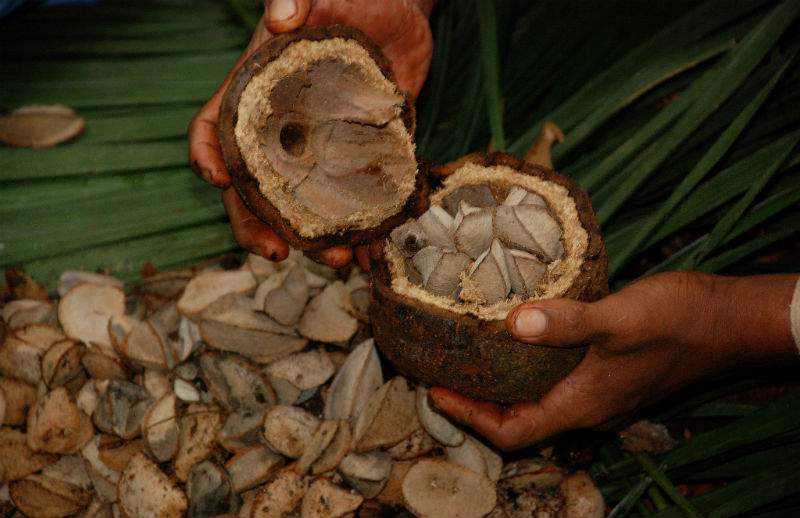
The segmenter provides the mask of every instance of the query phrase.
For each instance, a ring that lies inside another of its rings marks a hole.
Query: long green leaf
[[[800,409],[800,398],[789,396],[775,401],[761,409],[730,424],[695,436],[684,445],[664,455],[659,461],[665,465],[666,469],[672,469],[708,459],[739,447],[761,441],[766,437],[775,436],[791,431],[800,430],[800,423],[796,418]],[[636,461],[630,458],[606,469],[606,475],[612,479],[636,473]]]
[[[750,184],[752,172],[770,163],[776,154],[781,152],[800,136],[800,131],[795,131],[784,136],[749,156],[743,158],[695,188],[685,199],[645,242],[644,247],[649,247],[705,216],[746,191]],[[630,223],[609,231],[606,240],[609,255],[615,255],[624,247],[627,240],[632,239],[641,220],[635,220]]]
[[[725,131],[697,164],[681,182],[671,195],[647,221],[642,224],[637,234],[630,240],[622,251],[610,257],[610,273],[612,277],[627,263],[640,247],[652,234],[654,230],[696,186],[718,162],[730,148],[767,98],[795,56],[790,56],[767,83],[758,94]]]
[[[714,37],[695,45],[688,49],[678,49],[662,57],[643,64],[635,76],[636,81],[628,81],[612,95],[605,98],[601,105],[567,134],[566,141],[553,149],[553,160],[558,160],[584,142],[589,135],[619,111],[659,84],[732,48],[735,42],[724,35]]]
[[[697,90],[697,99],[657,143],[652,144],[623,172],[625,179],[620,187],[598,210],[598,216],[601,221],[608,221],[634,192],[714,110],[722,104],[760,62],[800,11],[800,2],[786,1],[774,8],[748,35],[740,44],[727,55],[720,64],[712,69],[691,87],[693,91]]]
[[[81,250],[76,252],[30,261],[25,264],[26,271],[45,285],[53,286],[66,265],[72,268],[93,271],[99,269],[106,269],[123,280],[132,280],[139,277],[142,267],[148,263],[159,269],[167,269],[236,250],[237,246],[227,223],[210,223],[203,225],[193,225],[187,228]]]
[[[698,40],[718,28],[723,27],[759,8],[764,2],[743,3],[732,0],[712,0],[701,4],[688,12],[678,20],[662,29],[611,66],[588,81],[579,90],[552,112],[546,115],[542,120],[553,120],[566,131],[596,109],[598,99],[602,99],[620,88],[620,83],[628,80],[638,71],[641,65],[668,48],[675,48]],[[530,146],[539,131],[540,124],[536,124],[516,140],[510,148],[511,153],[522,154]]]
[[[501,97],[499,57],[497,39],[497,24],[494,0],[477,0],[479,30],[481,46],[481,59],[484,71],[484,85],[486,96],[487,107],[494,146],[499,151],[505,151],[506,147],[503,123],[503,105]]]
[[[685,266],[690,268],[695,266],[724,241],[732,229],[758,195],[777,171],[782,163],[786,159],[793,148],[800,140],[798,139],[791,148],[787,148],[784,152],[776,156],[774,160],[762,170],[746,193],[718,222],[710,233],[708,238],[692,256],[691,261]]]
[[[747,512],[776,501],[790,495],[797,494],[800,490],[800,472],[794,466],[787,468],[769,470],[743,479],[704,495],[690,500],[701,512],[707,513],[707,518],[726,518],[742,515]],[[675,507],[656,514],[653,518],[679,518],[683,515],[679,508]]]
[[[683,512],[688,518],[701,518],[701,514],[676,488],[664,472],[662,468],[656,465],[647,453],[638,452],[634,452],[633,455],[646,472],[661,488]]]
[[[105,174],[128,171],[179,166],[187,163],[187,144],[183,140],[172,142],[121,144],[102,144],[81,146],[69,145],[45,149],[0,149],[0,169],[5,172],[0,180],[5,181],[43,179],[64,176],[92,174]]]
[[[786,221],[778,225],[769,228],[767,233],[754,239],[707,260],[695,267],[696,271],[711,272],[716,272],[760,250],[800,232],[800,218],[794,218],[798,221],[790,222]]]

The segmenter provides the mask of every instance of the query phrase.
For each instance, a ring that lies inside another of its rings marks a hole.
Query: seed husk
[[[297,336],[294,328],[280,324],[265,314],[252,310],[252,299],[236,294],[223,297],[204,310],[199,321],[199,329],[204,342],[215,349],[241,354],[259,363],[269,363],[304,348],[308,340]]]
[[[99,435],[96,447],[98,459],[106,466],[117,473],[121,473],[133,457],[145,449],[145,444],[142,439],[124,440],[116,436],[110,435]]]
[[[176,378],[173,383],[173,391],[178,399],[185,402],[196,402],[200,400],[200,393],[194,385],[184,379]]]
[[[272,275],[260,284],[255,295],[255,308],[263,311],[278,322],[285,325],[292,325],[296,324],[304,310],[309,298],[309,290],[304,269],[296,264]]]
[[[455,217],[463,203],[478,208],[488,208],[496,206],[497,202],[490,188],[485,185],[466,185],[455,190],[442,199],[442,205],[448,213]]]
[[[91,480],[96,494],[101,501],[109,503],[116,501],[117,497],[116,491],[119,478],[119,471],[116,471],[110,467],[101,459],[99,447],[103,437],[98,434],[93,437],[81,450],[81,455],[85,461],[88,474]]]
[[[502,469],[499,484],[501,488],[507,489],[512,491],[521,492],[530,487],[534,487],[540,490],[546,490],[557,486],[566,478],[566,472],[551,462],[540,458],[530,458],[516,461],[505,464]]]
[[[75,514],[87,507],[91,500],[91,493],[72,484],[40,475],[30,475],[26,478],[14,481],[9,484],[10,497],[17,508],[30,518],[61,518]]]
[[[26,434],[16,429],[3,427],[0,430],[0,471],[5,472],[4,481],[12,481],[21,479],[36,472],[58,460],[57,455],[44,452],[36,452],[28,447]]]
[[[337,434],[340,422],[335,420],[323,420],[316,429],[310,440],[304,449],[303,453],[294,465],[294,467],[301,475],[305,475],[316,461],[320,458],[331,443]]]
[[[91,480],[86,470],[85,464],[82,458],[77,455],[66,455],[61,457],[54,463],[47,466],[42,470],[41,475],[53,480],[59,480],[73,485],[85,491],[90,491],[92,486]]]
[[[462,281],[462,288],[460,296],[463,300],[487,304],[491,304],[506,298],[511,290],[511,282],[505,259],[505,252],[499,240],[495,239],[487,250],[477,258],[471,267],[468,274]]]
[[[390,238],[398,247],[406,257],[412,257],[418,252],[429,245],[428,238],[422,226],[415,220],[410,220],[405,223],[395,228],[390,234]]]
[[[128,518],[179,518],[183,516],[188,506],[186,496],[173,480],[161,471],[157,465],[150,460],[142,452],[133,457],[120,476],[118,487],[118,502],[122,512]],[[147,494],[147,498],[141,497]]]
[[[337,468],[339,464],[351,448],[352,442],[352,434],[348,422],[344,420],[339,420],[336,432],[329,444],[322,454],[314,461],[311,467],[311,473],[317,475],[328,472]]]
[[[462,444],[456,447],[445,447],[446,457],[448,461],[465,467],[485,477],[494,482],[498,481],[501,475],[502,465],[502,460],[499,455],[482,443],[473,437],[468,436]]]
[[[106,433],[112,433],[124,439],[130,439],[139,435],[143,418],[152,403],[153,399],[147,390],[133,383],[121,380],[110,380],[105,390],[101,395],[92,418],[98,429]]]
[[[56,324],[57,316],[54,305],[49,302],[36,300],[24,299],[11,301],[2,308],[2,317],[9,329],[15,329],[27,326],[33,324]]]
[[[265,482],[283,466],[283,458],[264,445],[255,445],[239,451],[225,464],[225,468],[229,474],[232,486],[235,492],[239,493],[255,487]]]
[[[376,451],[368,453],[349,452],[340,463],[338,469],[347,482],[366,498],[374,498],[382,491],[389,477],[393,461],[387,452]]]
[[[538,286],[546,271],[547,266],[535,256],[524,251],[504,249],[506,263],[513,292],[524,297],[529,297],[534,295]]]
[[[364,341],[352,351],[332,381],[324,409],[324,418],[329,419],[350,419],[357,416],[366,404],[371,394],[383,384],[383,378],[379,359],[372,339]]]
[[[425,213],[418,218],[418,222],[426,236],[429,246],[434,246],[440,248],[453,248],[454,244],[452,238],[452,233],[454,220],[452,216],[439,206],[431,206]]]
[[[228,271],[208,271],[200,273],[187,284],[177,304],[177,308],[180,313],[191,318],[197,317],[212,303],[229,294],[246,294],[256,288],[256,280],[252,273],[247,269]]]
[[[456,447],[462,445],[466,438],[466,434],[450,422],[448,419],[437,412],[431,406],[428,397],[428,392],[426,388],[419,386],[416,392],[416,408],[420,423],[426,432],[437,441],[445,446]]]
[[[397,444],[412,434],[419,426],[415,403],[415,392],[409,388],[405,378],[398,376],[393,378],[373,393],[356,421],[354,428],[355,452],[365,452]]]
[[[412,460],[429,453],[438,446],[436,440],[429,434],[425,430],[421,424],[410,436],[386,450],[392,457],[396,461]]]
[[[437,254],[431,254],[426,260],[436,261],[429,271],[421,271],[423,278],[423,284],[430,293],[455,299],[458,294],[461,275],[465,269],[471,262],[468,256],[462,253],[454,251],[444,250]],[[430,263],[425,263],[424,268],[430,267]]]
[[[462,202],[462,206],[456,216],[455,221],[456,226],[453,237],[456,248],[467,255],[474,260],[490,246],[494,237],[493,232],[493,215],[491,210],[473,208],[468,206]]]
[[[283,518],[291,513],[302,501],[305,491],[304,479],[292,469],[287,468],[280,471],[272,481],[262,487],[252,502],[251,518]]]
[[[171,385],[170,380],[168,377],[163,371],[151,369],[146,369],[143,373],[138,376],[137,382],[146,389],[154,400],[159,400],[171,392]]]
[[[92,378],[100,380],[109,379],[119,379],[123,380],[128,378],[128,372],[126,367],[122,361],[118,358],[96,350],[86,350],[81,358],[81,363],[83,367]]]
[[[175,475],[180,481],[185,481],[193,465],[209,457],[214,450],[217,435],[222,426],[222,420],[219,408],[215,406],[202,403],[194,403],[189,405],[180,420],[179,448],[173,463]]]
[[[334,373],[334,366],[328,353],[321,349],[295,353],[272,363],[264,369],[271,377],[285,380],[301,391],[316,388],[325,383]]]
[[[188,501],[187,518],[205,518],[225,514],[234,513],[238,510],[241,499],[234,491],[227,471],[212,461],[202,461],[193,466],[186,484],[186,494]]]
[[[144,416],[142,423],[142,435],[150,451],[159,462],[164,462],[170,459],[176,454],[178,447],[178,437],[179,433],[175,394],[169,393],[154,403]]]
[[[263,428],[263,436],[267,443],[276,451],[290,458],[297,458],[301,457],[306,448],[310,443],[314,433],[319,425],[319,420],[312,414],[298,407],[277,405],[270,408],[265,414]]]
[[[56,343],[42,356],[42,375],[44,383],[51,389],[64,385],[77,376],[82,370],[81,360],[83,355],[84,347],[71,340],[65,340]]]
[[[33,450],[67,454],[76,452],[91,439],[93,431],[90,418],[80,410],[74,400],[68,393],[64,387],[59,387],[39,399],[28,415],[27,428],[27,439],[29,447]]]
[[[301,514],[305,518],[338,518],[343,517],[359,508],[364,498],[336,485],[326,478],[316,478],[311,484],[303,498]]]
[[[125,311],[125,294],[119,287],[84,283],[76,286],[64,295],[58,306],[58,317],[66,335],[72,339],[102,346],[111,346],[110,338],[108,330],[109,319],[113,316],[123,315]]]
[[[20,425],[26,422],[29,409],[36,403],[36,388],[32,385],[24,381],[8,377],[0,377],[0,390],[3,394],[5,403],[4,419],[0,424],[14,426]]]
[[[222,428],[219,433],[218,438],[220,445],[228,451],[234,453],[253,445],[260,441],[261,434],[261,430],[264,419],[265,409],[242,409],[232,412],[228,415]]]
[[[31,105],[20,107],[5,115],[0,116],[0,142],[17,147],[42,148],[50,147],[72,139],[80,133],[85,126],[85,121],[70,107],[60,104],[52,104],[50,105]]]
[[[337,281],[327,286],[322,292],[314,297],[306,307],[299,322],[298,329],[303,336],[312,340],[329,343],[343,343],[351,339],[358,329],[358,320],[352,315],[354,311],[350,300],[350,295],[343,282]]]
[[[16,378],[37,386],[42,380],[41,365],[41,358],[53,344],[66,338],[60,330],[53,326],[42,324],[33,324],[22,328],[18,329],[7,335],[0,349],[0,374],[13,378]]]
[[[382,504],[393,507],[403,507],[405,503],[403,499],[402,490],[402,483],[410,468],[414,465],[414,461],[410,460],[396,461],[392,463],[392,469],[384,487],[375,499]]]
[[[403,481],[402,488],[403,497],[408,509],[417,516],[423,516],[427,518],[480,518],[488,514],[495,507],[496,497],[494,484],[488,479],[464,467],[441,460],[423,459],[414,464],[409,470]]]
[[[206,352],[200,355],[199,362],[201,369],[201,377],[215,399],[229,410],[249,409],[254,410],[263,409],[276,403],[276,395],[266,378],[259,368],[244,358],[235,355],[212,352]]]
[[[518,186],[512,186],[509,190],[505,199],[502,204],[505,206],[513,206],[530,204],[531,205],[535,205],[543,207],[547,207],[547,202],[540,195],[531,192]]]

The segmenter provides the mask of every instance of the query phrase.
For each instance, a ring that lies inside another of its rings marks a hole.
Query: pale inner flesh
[[[501,167],[487,168],[468,163],[446,180],[444,189],[433,197],[431,209],[418,218],[407,222],[393,231],[385,253],[392,276],[392,288],[399,293],[460,313],[469,313],[488,320],[503,319],[510,309],[524,300],[557,296],[565,292],[575,278],[588,242],[588,235],[580,225],[574,202],[562,186]],[[488,174],[501,169],[502,174]]]
[[[304,237],[313,237],[354,228],[371,228],[401,210],[413,190],[417,168],[413,144],[401,118],[404,98],[393,84],[386,79],[364,49],[353,41],[336,39],[317,42],[303,41],[293,44],[249,83],[242,95],[237,126],[237,140],[248,167],[259,181],[261,191]]]

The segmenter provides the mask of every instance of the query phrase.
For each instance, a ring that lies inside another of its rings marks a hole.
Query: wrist
[[[715,276],[719,285],[718,296],[723,298],[720,303],[723,309],[715,326],[719,331],[720,342],[718,346],[725,351],[727,357],[736,364],[748,365],[780,366],[799,361],[798,351],[792,335],[789,309],[798,275],[761,275],[745,277],[729,277]]]

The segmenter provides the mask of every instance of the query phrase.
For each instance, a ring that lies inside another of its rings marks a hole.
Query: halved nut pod
[[[268,224],[291,245],[302,250],[318,250],[336,245],[354,245],[373,241],[423,209],[427,199],[427,184],[415,157],[413,104],[395,83],[389,63],[377,46],[358,30],[340,26],[301,29],[269,40],[242,65],[228,87],[219,110],[219,140],[233,183],[251,211]]]
[[[509,155],[497,153],[486,155],[474,154],[432,172],[444,178],[441,186],[431,195],[430,210],[394,230],[383,248],[383,257],[374,268],[370,309],[375,343],[402,374],[427,384],[451,388],[472,398],[507,403],[536,400],[573,369],[585,354],[585,347],[561,348],[520,344],[507,333],[504,320],[512,309],[524,301],[562,297],[586,301],[596,300],[608,293],[607,257],[600,230],[587,194],[575,182],[550,170],[534,166]]]

